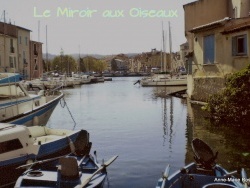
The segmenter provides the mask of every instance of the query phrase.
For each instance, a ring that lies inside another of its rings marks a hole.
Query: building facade
[[[29,79],[31,80],[37,78],[39,78],[43,73],[43,66],[42,49],[42,43],[34,41],[30,41],[30,63],[28,65],[29,69],[26,71],[28,71]]]
[[[24,79],[30,79],[39,78],[41,75],[43,70],[42,53],[42,43],[35,42],[30,40],[30,30],[19,26],[13,25],[8,23],[0,22],[0,72],[11,72],[20,73]],[[36,58],[34,58],[34,54],[32,54],[33,47],[30,46],[35,44],[32,43],[37,43],[38,47]],[[38,67],[36,73],[33,73],[33,69],[32,66],[36,63]]]
[[[188,96],[193,100],[202,101],[206,102],[210,95],[218,92],[224,87],[225,79],[226,77],[234,72],[246,67],[249,63],[249,53],[250,55],[249,46],[250,43],[249,38],[249,27],[248,27],[250,19],[248,16],[250,8],[249,4],[249,0],[223,0],[219,1],[211,0],[201,0],[185,5],[184,4],[185,18],[185,32],[187,40],[189,44],[188,65],[190,69],[188,77]],[[205,18],[196,15],[206,15],[210,14]]]
[[[31,62],[30,59],[30,33],[31,31],[27,29],[20,27],[16,26],[17,31],[18,43],[17,47],[18,55],[18,67],[17,71],[21,74],[22,74],[24,79],[30,79],[30,77],[29,66]]]

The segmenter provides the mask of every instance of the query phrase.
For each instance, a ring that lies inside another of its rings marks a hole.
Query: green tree
[[[88,57],[80,58],[80,71],[83,72],[93,71],[98,72],[103,72],[101,71],[105,70],[106,66],[104,62],[103,61],[90,56],[86,56]]]
[[[72,72],[76,72],[77,70],[77,64],[75,60],[72,56],[68,55],[64,55],[60,56],[57,56],[53,59],[51,67],[52,70],[55,70],[62,73],[68,73],[70,74]]]

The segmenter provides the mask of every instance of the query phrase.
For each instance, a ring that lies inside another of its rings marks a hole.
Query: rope
[[[66,107],[74,123],[73,129],[71,130],[74,130],[76,126],[76,123],[72,114],[64,98],[64,96],[60,101],[61,106],[63,109],[66,105]],[[61,101],[63,100],[63,105]]]

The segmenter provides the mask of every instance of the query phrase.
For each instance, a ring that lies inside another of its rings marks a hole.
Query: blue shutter
[[[244,35],[244,54],[247,55],[247,35]]]
[[[235,56],[236,56],[236,46],[237,48],[236,42],[237,38],[236,37],[232,37],[232,55]]]
[[[215,48],[215,46],[214,35],[210,35],[205,37],[204,38],[204,64],[210,63],[214,63],[214,59],[215,53],[214,54]]]

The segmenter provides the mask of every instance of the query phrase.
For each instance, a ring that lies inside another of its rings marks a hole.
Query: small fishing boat
[[[22,82],[14,82],[10,83],[0,84],[0,122],[5,123],[19,124],[28,126],[37,125],[46,125],[47,122],[58,103],[63,96],[62,92],[58,90],[46,90],[32,91],[28,92],[24,87]]]
[[[83,130],[75,130],[75,131],[63,129],[54,129],[43,126],[33,126],[29,127],[20,125],[10,124],[6,124],[0,123],[0,178],[0,184],[1,186],[15,182],[18,177],[26,170],[24,169],[16,169],[17,167],[34,161],[46,159],[59,156],[66,155],[72,152],[72,147],[75,146],[74,152],[80,154],[88,154],[90,150],[91,144],[89,141],[89,135],[87,131]]]
[[[168,164],[163,175],[158,181],[156,188],[244,188],[248,188],[247,181],[247,176],[245,170],[242,168],[240,172],[236,170],[232,172],[229,172],[219,165],[215,163],[218,153],[214,154],[211,148],[204,142],[197,138],[192,141],[192,150],[193,148],[195,162],[188,165],[169,176],[170,167]]]
[[[49,160],[36,162],[31,168],[24,172],[22,176],[19,177],[15,185],[16,188],[40,187],[43,188],[61,187],[70,188],[81,188],[85,187],[89,188],[98,187],[102,187],[105,179],[107,175],[106,168],[119,156],[115,156],[103,164],[101,166],[97,161],[97,159],[90,154],[88,155],[79,155],[71,154],[67,156]]]

